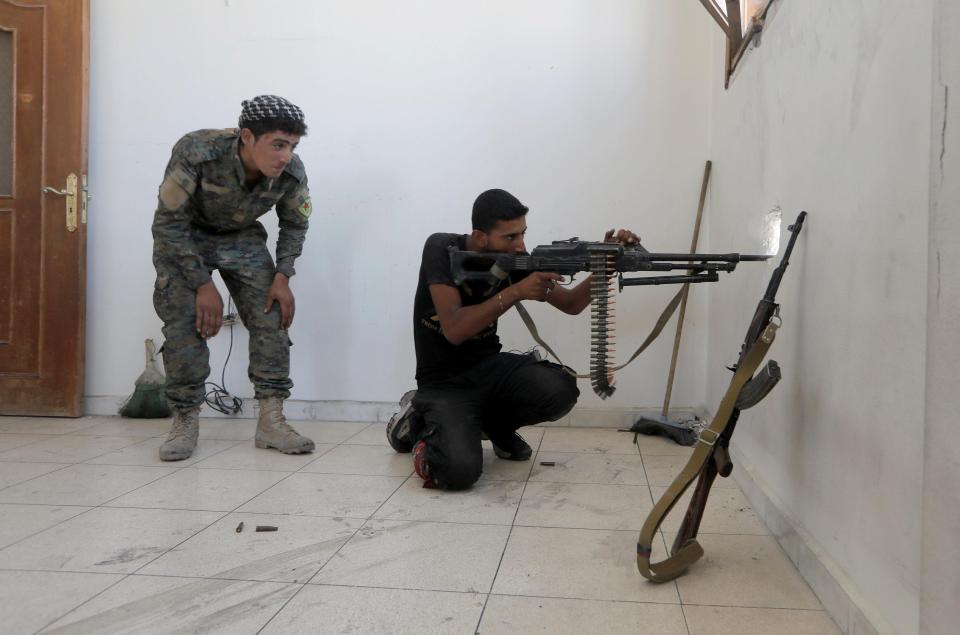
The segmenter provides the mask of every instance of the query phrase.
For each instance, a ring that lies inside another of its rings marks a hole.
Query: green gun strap
[[[643,352],[660,334],[681,302],[683,292],[681,290],[672,298],[659,317],[653,329],[641,345],[624,364],[614,367],[611,371],[618,371],[624,368]],[[514,306],[534,340],[541,346],[562,365],[564,364],[553,350],[540,336],[532,318],[519,301]],[[590,378],[591,374],[578,374],[570,368],[571,373],[577,378]]]
[[[521,318],[534,340],[541,346],[562,365],[564,364],[553,350],[540,336],[537,328],[533,320],[521,302],[518,302],[514,305]],[[574,375],[577,377],[589,377],[589,375]],[[570,368],[565,366],[565,368]],[[571,370],[571,372],[576,372]]]
[[[626,362],[611,369],[613,371],[618,371],[624,368],[629,364],[647,348],[659,335],[670,319],[682,300],[683,294],[682,288],[671,300],[661,314],[656,323],[653,329],[641,345],[629,358]]]
[[[697,477],[710,458],[716,442],[727,427],[741,389],[752,376],[762,361],[775,338],[778,326],[770,322],[737,369],[710,425],[702,431],[694,452],[681,472],[674,480],[647,517],[641,530],[637,545],[637,565],[640,573],[646,578],[654,582],[667,582],[679,576],[704,553],[702,546],[693,537],[665,560],[654,564],[650,563],[653,541],[659,528],[666,516]]]

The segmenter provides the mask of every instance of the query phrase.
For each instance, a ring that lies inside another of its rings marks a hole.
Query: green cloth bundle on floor
[[[165,377],[156,364],[156,348],[152,339],[146,339],[145,343],[146,353],[146,363],[144,372],[139,376],[135,383],[135,390],[120,409],[119,414],[124,417],[135,418],[163,418],[171,416],[171,411],[165,396]]]

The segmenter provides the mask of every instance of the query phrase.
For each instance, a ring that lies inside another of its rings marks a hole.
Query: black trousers
[[[540,361],[528,354],[498,353],[479,363],[464,373],[450,379],[420,386],[412,404],[422,418],[412,423],[413,437],[426,443],[426,461],[430,475],[439,488],[455,490],[470,487],[481,475],[483,462],[481,436],[482,431],[494,442],[524,426],[560,419],[574,407],[579,396],[576,380],[559,365],[546,361]]]

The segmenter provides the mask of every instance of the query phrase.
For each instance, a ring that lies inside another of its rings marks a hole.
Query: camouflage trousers
[[[249,334],[249,358],[248,375],[254,386],[256,398],[289,397],[292,382],[289,376],[289,353],[290,341],[286,330],[280,329],[280,307],[276,302],[268,314],[263,311],[276,269],[266,245],[267,232],[259,222],[251,227],[235,232],[216,234],[194,227],[192,233],[204,264],[209,271],[218,270],[238,309],[238,314]],[[163,324],[163,358],[166,374],[166,396],[172,407],[183,409],[199,406],[204,402],[204,384],[210,372],[208,345],[196,330],[196,294],[171,261],[166,261],[161,248],[154,251],[154,261],[157,272],[154,294],[154,307]]]

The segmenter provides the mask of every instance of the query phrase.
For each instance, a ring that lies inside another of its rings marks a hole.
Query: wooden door
[[[85,303],[88,30],[89,0],[0,0],[0,414],[81,416],[83,410]]]

